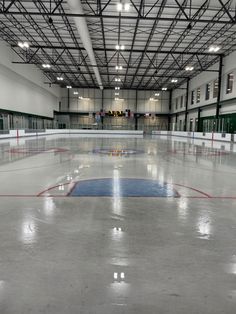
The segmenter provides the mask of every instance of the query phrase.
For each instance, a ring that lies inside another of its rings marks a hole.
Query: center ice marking
[[[117,178],[108,178],[104,179],[99,179],[87,180],[76,182],[74,186],[68,195],[68,196],[81,197],[86,196],[97,197],[101,196],[108,197],[179,197],[178,192],[169,184],[153,180],[145,179],[118,178]]]

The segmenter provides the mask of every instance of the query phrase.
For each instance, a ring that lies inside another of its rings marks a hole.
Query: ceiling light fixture
[[[177,83],[179,81],[176,79],[172,79],[171,82],[173,83]]]
[[[116,83],[117,82],[121,82],[121,79],[119,78],[115,78]]]
[[[58,82],[59,81],[63,81],[64,80],[63,77],[57,77]]]
[[[45,68],[51,68],[51,65],[49,64],[42,64],[42,67]]]
[[[65,87],[68,89],[71,89],[73,87],[69,85]]]
[[[129,11],[130,7],[130,4],[128,3],[123,3],[119,2],[118,4],[117,2],[117,11],[120,12],[124,10],[125,11]]]
[[[164,87],[163,86],[162,91],[167,91],[167,89],[168,88]]]
[[[124,5],[124,9],[125,11],[129,11],[130,7],[130,4],[129,3],[125,3]]]
[[[120,87],[115,87],[115,90],[120,90]]]
[[[72,94],[77,95],[79,94],[78,91],[73,91],[75,92]]]
[[[116,44],[118,45],[115,46],[116,50],[124,50],[125,48],[125,46],[123,45]]]
[[[118,12],[122,11],[123,6],[122,3],[117,3],[117,10]]]
[[[209,52],[213,52],[214,53],[218,52],[221,48],[218,46],[210,46],[209,48]]]
[[[186,66],[185,70],[188,71],[193,71],[194,69],[194,67],[192,66]]]
[[[27,50],[29,47],[29,43],[28,42],[24,42],[24,46]]]
[[[155,96],[160,96],[160,94],[159,93],[155,93]]]
[[[114,68],[117,70],[122,70],[123,68],[123,67],[118,65]]]
[[[18,42],[18,46],[23,49],[25,48],[28,49],[30,47],[28,42]]]
[[[21,48],[24,48],[24,44],[22,42],[18,42],[18,46]]]

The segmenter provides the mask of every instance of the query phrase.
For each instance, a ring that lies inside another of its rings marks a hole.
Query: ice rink
[[[45,313],[50,314],[119,314],[124,313],[131,314],[174,314],[209,314],[236,313],[236,193],[235,189],[236,169],[236,147],[230,144],[207,141],[188,141],[183,138],[149,137],[93,137],[64,135],[26,139],[2,140],[0,146],[0,313],[11,314]]]

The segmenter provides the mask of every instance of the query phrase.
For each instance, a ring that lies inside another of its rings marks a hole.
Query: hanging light
[[[42,67],[45,68],[51,68],[51,65],[49,64],[42,64]]]

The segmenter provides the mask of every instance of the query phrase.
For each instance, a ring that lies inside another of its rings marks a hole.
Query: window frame
[[[192,90],[191,93],[191,105],[194,105],[195,103],[195,90]]]
[[[213,82],[213,98],[217,98],[218,96],[219,84],[219,80],[217,79],[216,78]],[[215,88],[216,84],[215,84],[217,81],[217,88]]]
[[[181,95],[180,106],[180,108],[183,108],[184,101],[184,97],[185,96]]]
[[[211,82],[208,82],[205,87],[205,99],[206,101],[210,100],[211,85]]]
[[[179,100],[178,102],[178,96],[175,100],[175,110],[178,110],[178,104]]]
[[[199,86],[196,91],[196,102],[197,104],[201,102],[201,89]]]
[[[231,72],[227,74],[226,89],[226,94],[231,94],[233,92],[234,82],[234,72]],[[231,77],[232,75],[232,79]]]

